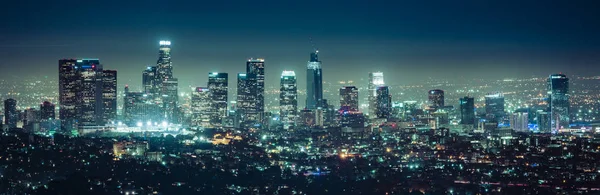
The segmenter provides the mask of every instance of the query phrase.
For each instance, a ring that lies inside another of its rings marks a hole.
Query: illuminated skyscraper
[[[255,98],[255,109],[258,114],[258,121],[262,121],[265,109],[264,98],[264,92],[265,86],[264,82],[265,80],[264,63],[264,59],[256,59],[252,58],[247,61],[246,66],[246,72],[248,79],[248,84],[253,86],[251,87],[253,95]]]
[[[377,116],[376,111],[377,113],[377,88],[384,85],[384,80],[383,73],[381,72],[370,72],[369,75],[368,93],[369,113],[368,111],[369,118],[376,118]]]
[[[61,121],[61,128],[64,132],[69,131],[74,129],[77,124],[77,118],[79,106],[79,102],[77,94],[79,89],[80,80],[80,76],[78,74],[76,66],[78,60],[74,59],[63,59],[59,61],[59,107],[60,105],[59,113],[59,117]]]
[[[259,123],[258,117],[259,117],[258,113],[256,109],[256,94],[254,93],[256,85],[256,81],[255,76],[249,76],[245,73],[239,73],[237,76],[237,92],[236,113],[238,116],[240,122],[240,126],[245,127],[249,127]]]
[[[460,98],[459,102],[461,118],[461,124],[466,125],[471,125],[475,126],[476,125],[475,120],[475,115],[474,98],[472,97],[462,97],[464,98]]]
[[[83,59],[77,61],[76,67],[78,75],[80,76],[80,84],[77,92],[77,96],[79,103],[79,110],[77,118],[79,126],[100,126],[104,125],[103,116],[104,118],[103,95],[103,69],[98,59]]]
[[[5,124],[7,127],[8,128],[16,128],[17,124],[17,123],[19,120],[19,115],[16,107],[17,105],[17,101],[13,99],[6,99],[4,102],[4,110]]]
[[[126,85],[125,92],[123,108],[123,116],[125,124],[131,127],[146,125],[148,122],[153,123],[161,123],[165,122],[161,108],[160,102],[156,101],[151,94],[147,94],[143,92],[130,92]]]
[[[55,105],[47,101],[44,101],[40,106],[40,118],[43,120],[48,120],[55,119]]]
[[[376,93],[376,114],[377,118],[389,118],[391,115],[391,108],[392,104],[391,97],[388,86],[379,86],[381,87],[377,87]]]
[[[552,131],[556,131],[560,129],[569,127],[570,120],[569,111],[570,107],[569,96],[569,79],[563,74],[552,74],[548,79],[548,90],[550,110],[550,114],[552,127],[551,126]]]
[[[440,108],[444,107],[444,91],[440,89],[433,89],[435,90],[430,90],[428,93],[429,106],[433,108]]]
[[[192,116],[191,119],[192,125],[197,127],[212,128],[210,121],[211,117],[211,107],[210,90],[205,87],[196,87],[196,89],[192,92],[191,105]]]
[[[318,58],[318,50],[316,50],[310,54],[310,59],[307,65],[307,91],[306,108],[313,110],[319,107],[322,107],[323,99],[323,88],[321,62]]]
[[[296,76],[294,71],[283,71],[281,78],[280,85],[281,83],[280,90],[280,116],[282,124],[284,129],[290,129],[295,125],[295,121],[298,115],[297,96],[297,89]]]
[[[502,92],[497,92],[495,93],[490,93],[486,95],[485,96],[486,119],[492,122],[500,123],[503,122],[503,118],[505,114],[505,102],[504,97]]]
[[[115,121],[117,116],[117,70],[104,70],[102,78],[103,78],[103,86],[102,97],[103,101],[104,113],[103,119],[105,124]]]
[[[142,82],[144,88],[144,92],[153,94],[157,93],[157,87],[155,83],[156,81],[156,66],[148,66],[147,69],[146,69],[143,71]]]
[[[163,104],[163,111],[165,120],[172,123],[177,123],[176,119],[178,115],[177,111],[178,105],[178,80],[172,76],[173,67],[171,61],[171,42],[163,40],[159,42],[159,56],[157,61],[154,84],[155,88],[159,91],[158,97],[162,100]],[[148,80],[147,82],[143,84],[147,84]]]
[[[513,112],[510,118],[510,127],[516,132],[526,132],[529,130],[528,127],[528,113],[526,112]]]
[[[221,123],[223,119],[227,116],[228,84],[228,73],[223,73],[213,72],[209,73],[208,84],[208,88],[210,92],[211,106],[213,110],[210,121],[211,125],[215,127],[221,127]]]
[[[358,111],[359,109],[358,89],[354,86],[345,86],[340,89],[340,110],[347,111]]]

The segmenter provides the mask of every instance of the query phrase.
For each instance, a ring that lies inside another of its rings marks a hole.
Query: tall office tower
[[[255,86],[252,87],[253,91],[252,93],[255,97],[256,105],[255,103],[256,108],[255,109],[259,116],[258,121],[262,121],[265,109],[264,98],[265,80],[264,63],[264,59],[256,59],[252,58],[247,61],[246,66],[246,73],[249,78],[251,84]]]
[[[391,107],[392,105],[391,96],[389,92],[389,87],[387,86],[379,86],[381,87],[377,87],[376,94],[377,92],[376,101],[376,114],[377,118],[389,118],[391,115]]]
[[[430,90],[428,93],[429,106],[435,108],[440,108],[444,107],[444,91],[440,89],[433,89],[435,90]]]
[[[77,60],[76,67],[78,76],[80,76],[80,82],[77,93],[77,97],[79,106],[79,110],[77,118],[79,126],[99,126],[104,125],[103,116],[104,116],[103,101],[103,69],[98,59],[83,59]]]
[[[347,111],[358,111],[359,109],[358,89],[354,86],[345,86],[340,89],[339,94],[340,92],[340,110]]]
[[[552,131],[557,131],[560,129],[569,127],[570,120],[569,111],[570,106],[569,97],[569,79],[563,74],[552,74],[548,79],[548,90],[550,110],[550,114],[552,127],[551,126]]]
[[[206,87],[198,87],[192,92],[191,103],[191,113],[192,111],[191,121],[192,125],[197,127],[210,128],[212,127],[210,123],[211,115],[211,107],[210,90]]]
[[[17,123],[19,119],[19,114],[16,107],[17,105],[17,101],[13,99],[6,99],[4,102],[4,109],[5,125],[9,128],[15,128],[17,127]]]
[[[143,71],[142,82],[144,88],[144,92],[153,94],[157,93],[155,82],[156,80],[156,66],[149,66]]]
[[[492,122],[496,122],[499,123],[503,122],[503,118],[505,114],[504,109],[505,111],[505,108],[504,103],[505,105],[504,97],[502,92],[498,92],[494,93],[490,93],[486,95],[485,96],[486,119]]]
[[[210,121],[211,125],[215,127],[221,127],[221,123],[223,119],[227,116],[228,84],[228,73],[223,73],[213,72],[209,73],[208,86],[210,92],[211,106],[213,110],[212,115]]]
[[[321,62],[318,58],[318,50],[316,50],[310,54],[310,59],[307,65],[307,89],[306,108],[313,110],[319,107],[322,107],[323,99],[323,88]]]
[[[459,99],[461,119],[461,124],[466,125],[471,125],[475,126],[476,125],[475,120],[475,115],[474,98],[472,97],[464,97]]]
[[[368,114],[369,118],[376,118],[377,116],[376,112],[377,110],[377,88],[384,85],[384,80],[383,73],[381,72],[372,72],[370,73],[369,74],[368,95],[369,110]]]
[[[537,130],[541,133],[551,133],[552,129],[551,126],[550,114],[547,112],[543,110],[538,110],[536,111],[537,119],[537,124],[538,128]]]
[[[153,98],[151,94],[147,94],[143,92],[129,92],[127,85],[125,88],[125,92],[123,108],[123,116],[125,124],[131,127],[136,126],[141,126],[150,122],[162,123],[165,122],[161,108],[160,102],[158,102]]]
[[[163,106],[164,119],[169,122],[174,123],[179,123],[176,119],[179,113],[177,112],[178,104],[178,79],[176,78],[167,78],[169,79],[165,79],[162,83],[162,96],[161,94]]]
[[[254,76],[243,73],[239,73],[237,77],[237,94],[236,111],[238,116],[240,127],[249,127],[259,123],[259,117],[258,113],[256,109],[256,94],[254,93],[256,85],[256,77]]]
[[[171,61],[171,42],[164,40],[159,42],[159,57],[157,61],[154,85],[159,94],[158,95],[158,99],[161,99],[163,103],[163,107],[164,119],[172,123],[177,123],[176,119],[178,115],[177,111],[178,105],[178,99],[179,97],[177,92],[178,86],[178,80],[174,78],[172,73],[173,69]]]
[[[283,71],[281,76],[280,87],[280,115],[281,123],[283,124],[283,128],[287,130],[294,127],[296,119],[298,115],[297,86],[296,80],[296,76],[294,71]]]
[[[114,122],[117,118],[117,70],[104,70],[102,74],[103,84],[102,98],[103,102],[104,112],[103,121],[106,125],[106,123]]]
[[[169,41],[164,41],[164,40],[159,42],[159,57],[157,61],[156,70],[156,75],[158,83],[157,83],[159,86],[162,85],[162,82],[168,79],[173,77],[172,71],[173,69],[171,61],[171,42]]]
[[[77,119],[79,107],[79,102],[77,94],[79,90],[79,86],[81,81],[77,71],[76,65],[79,60],[73,59],[63,59],[59,61],[59,107],[60,105],[59,113],[59,118],[61,121],[61,130],[64,132],[69,131],[74,129],[77,124]]]
[[[40,118],[43,120],[50,120],[55,119],[55,105],[47,101],[44,101],[40,106]]]
[[[510,120],[510,127],[516,132],[526,132],[529,130],[528,125],[528,119],[529,117],[527,112],[515,112],[511,115]]]

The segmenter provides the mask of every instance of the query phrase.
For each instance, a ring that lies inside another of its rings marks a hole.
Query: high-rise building
[[[472,97],[464,97],[459,99],[460,112],[461,116],[461,124],[466,125],[471,125],[475,126],[476,125],[475,120],[475,115],[474,98]]]
[[[178,79],[176,78],[168,78],[162,82],[162,95],[163,111],[165,120],[166,120],[172,123],[178,123],[177,119],[178,115],[179,114],[177,109],[178,107]]]
[[[35,109],[36,108],[29,108],[24,110],[23,125],[29,125],[35,123],[39,123],[40,121],[40,111]]]
[[[255,100],[256,104],[255,105],[255,109],[259,116],[258,121],[262,121],[265,110],[264,96],[265,84],[264,59],[256,59],[252,58],[247,61],[246,66],[246,73],[249,78],[249,84],[255,86],[251,87],[254,90],[252,91],[253,95],[256,99]]]
[[[102,98],[103,102],[104,112],[103,120],[105,124],[115,121],[117,116],[117,70],[104,70],[102,78],[103,78],[103,85]]]
[[[494,93],[490,93],[486,95],[485,96],[485,101],[486,119],[492,122],[500,123],[503,122],[503,118],[505,114],[505,102],[504,97],[502,92],[498,92]]]
[[[191,103],[191,110],[192,114],[191,121],[192,125],[197,127],[212,128],[210,121],[211,117],[211,102],[210,90],[206,87],[198,87],[192,92]]]
[[[236,115],[238,115],[239,122],[238,124],[243,127],[250,127],[260,122],[258,113],[256,109],[256,94],[254,93],[256,85],[256,81],[255,76],[249,76],[245,73],[238,73],[237,78]]]
[[[318,57],[318,50],[316,50],[310,54],[310,59],[307,65],[307,89],[306,108],[313,110],[319,107],[322,107],[323,99],[323,86],[322,75],[321,62]]]
[[[384,80],[383,73],[381,72],[370,72],[369,75],[368,94],[368,98],[369,110],[368,114],[369,118],[376,118],[377,116],[376,111],[377,113],[377,88],[384,85]]]
[[[81,80],[77,70],[76,65],[78,61],[77,59],[63,59],[59,61],[59,104],[60,108],[59,111],[59,117],[61,121],[61,129],[64,131],[69,131],[75,128],[77,124],[77,118],[79,107],[79,99],[77,94],[78,92]]]
[[[550,114],[552,127],[551,126],[552,131],[557,131],[560,129],[569,127],[570,120],[569,111],[570,107],[569,98],[569,79],[563,74],[552,74],[548,79],[548,90],[550,110]]]
[[[392,98],[391,97],[388,86],[379,86],[381,87],[377,87],[376,94],[376,114],[377,118],[389,118],[391,115]]]
[[[340,89],[340,110],[349,111],[358,111],[359,109],[358,89],[354,86],[345,86]]]
[[[123,113],[124,123],[130,127],[137,126],[141,126],[148,123],[168,123],[164,119],[160,101],[156,101],[152,94],[147,94],[143,92],[130,92],[127,86],[125,88],[125,92],[123,108]]]
[[[55,105],[47,101],[44,101],[40,106],[40,118],[43,120],[50,120],[55,119]]]
[[[516,132],[526,132],[529,130],[528,125],[528,117],[529,117],[527,112],[513,112],[510,118],[510,127]]]
[[[435,90],[430,90],[428,93],[429,106],[433,108],[440,108],[444,107],[444,91],[440,89],[433,89]]]
[[[156,66],[149,66],[143,71],[142,82],[144,88],[144,92],[153,94],[157,93],[157,87],[155,83],[156,81]]]
[[[212,126],[217,127],[221,127],[222,120],[227,116],[228,88],[228,73],[223,73],[213,72],[209,73],[208,84],[208,88],[210,92],[211,106],[213,110],[210,122]]]
[[[551,133],[552,129],[551,130],[551,125],[550,114],[547,112],[543,110],[538,110],[536,111],[537,119],[537,130],[541,133]]]
[[[17,110],[17,101],[13,99],[6,99],[4,102],[4,110],[5,124],[7,127],[8,128],[15,128],[17,127],[17,123],[19,120],[19,114]]]
[[[295,125],[295,121],[298,115],[297,96],[297,89],[296,76],[294,71],[283,71],[281,78],[280,85],[281,83],[280,90],[280,115],[281,123],[283,124],[283,128],[287,130],[291,128]]]
[[[177,110],[178,106],[178,81],[173,75],[173,68],[171,60],[171,42],[164,40],[159,42],[159,55],[154,76],[154,83],[155,89],[159,91],[158,99],[162,100],[162,107],[164,115],[164,119],[172,123],[177,123],[178,114]],[[151,69],[150,71],[155,71]]]
[[[77,74],[81,80],[77,91],[77,96],[79,107],[77,118],[79,126],[99,126],[104,125],[103,116],[104,116],[103,97],[103,69],[98,59],[81,59],[77,60],[76,67]]]

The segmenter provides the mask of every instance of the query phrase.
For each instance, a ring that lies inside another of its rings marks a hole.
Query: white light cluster
[[[159,42],[160,45],[167,45],[167,46],[171,45],[171,42],[169,41],[163,41],[165,40]]]

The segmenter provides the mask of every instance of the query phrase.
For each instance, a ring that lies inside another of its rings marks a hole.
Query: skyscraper
[[[255,109],[259,116],[258,121],[262,121],[265,109],[264,108],[265,104],[264,103],[265,75],[264,68],[264,59],[256,59],[252,58],[247,61],[246,66],[246,73],[250,80],[249,84],[254,86],[252,87],[253,91],[253,95],[256,99]]]
[[[192,125],[197,127],[212,128],[210,121],[211,117],[211,107],[210,90],[205,87],[196,87],[194,91],[192,92],[191,105],[192,116],[191,119]]]
[[[358,111],[359,109],[358,89],[354,86],[346,86],[341,88],[339,92],[340,94],[340,110],[349,111]]]
[[[377,87],[376,94],[377,92],[376,101],[376,114],[377,118],[389,118],[391,115],[391,107],[392,105],[391,96],[389,92],[389,87],[387,86],[379,86],[381,87]]]
[[[433,89],[435,90],[430,90],[428,93],[429,106],[433,108],[440,108],[444,107],[444,91],[440,89]]]
[[[103,103],[103,69],[98,59],[81,59],[83,60],[78,60],[76,65],[77,73],[80,77],[80,84],[77,92],[77,96],[79,103],[79,113],[77,117],[79,126],[99,126],[104,125],[103,118],[104,114]]]
[[[296,76],[294,71],[283,71],[281,76],[280,87],[280,116],[283,127],[286,130],[291,128],[295,125],[295,121],[298,115],[297,96],[297,89]]]
[[[485,96],[486,119],[492,122],[502,123],[503,122],[503,118],[505,114],[505,104],[504,97],[502,92],[497,92],[495,93],[490,93],[486,95]]]
[[[460,112],[461,116],[461,124],[466,125],[471,125],[475,126],[475,115],[474,98],[472,97],[464,97],[459,99]]]
[[[16,106],[17,106],[17,101],[13,99],[6,99],[4,102],[4,110],[5,124],[7,127],[8,128],[15,128],[17,127],[17,123],[19,119],[19,114],[18,114]]]
[[[536,111],[537,119],[537,127],[538,132],[543,133],[551,133],[552,129],[551,126],[550,114],[547,112],[543,110],[538,110]]]
[[[236,107],[236,114],[240,116],[238,116],[240,122],[240,126],[245,127],[249,127],[255,124],[259,123],[258,117],[258,113],[256,109],[256,94],[254,93],[256,85],[256,81],[255,76],[249,76],[245,73],[239,73],[237,76],[237,93],[236,100],[237,98]]]
[[[221,123],[223,119],[227,116],[227,111],[228,89],[228,73],[223,73],[213,72],[209,73],[208,84],[208,88],[210,92],[211,105],[213,110],[210,122],[212,126],[217,127],[221,127]]]
[[[156,83],[156,66],[149,66],[143,71],[142,82],[144,88],[144,92],[147,93],[153,93],[151,94],[157,93],[156,86],[155,81]]]
[[[61,122],[61,129],[64,131],[69,131],[75,128],[79,107],[79,102],[77,94],[79,89],[78,88],[81,81],[77,71],[76,65],[79,60],[73,59],[63,59],[59,61],[59,104],[60,108],[59,111],[59,115]]]
[[[306,108],[313,110],[319,107],[322,107],[323,99],[322,75],[321,62],[318,58],[318,50],[316,50],[310,54],[310,59],[307,65],[307,91]]]
[[[570,120],[569,111],[570,107],[569,96],[569,79],[563,74],[552,74],[548,79],[548,90],[550,110],[551,123],[552,127],[551,126],[552,131],[557,131],[560,129],[569,127]]]
[[[40,106],[40,118],[43,120],[48,120],[55,119],[55,105],[47,101],[44,101]]]
[[[516,132],[526,132],[529,130],[528,127],[528,113],[526,112],[515,112],[511,115],[510,120],[510,127]]]
[[[157,61],[154,84],[155,88],[159,91],[159,99],[161,99],[163,103],[162,107],[164,115],[165,120],[172,123],[177,122],[176,119],[178,115],[177,111],[178,105],[178,98],[179,98],[177,90],[178,88],[178,80],[172,76],[173,67],[171,61],[171,42],[164,40],[159,42],[159,56]],[[152,69],[149,71],[153,71]]]
[[[117,114],[117,70],[104,70],[102,78],[103,80],[103,87],[102,96],[104,111],[103,121],[105,124],[116,120]]]
[[[164,123],[162,122],[168,123],[164,119],[163,113],[161,107],[160,101],[156,101],[152,94],[148,94],[143,92],[130,92],[128,86],[125,87],[125,92],[123,108],[123,116],[125,124],[131,127],[136,126],[141,126],[149,122]]]
[[[384,85],[384,80],[383,73],[381,72],[370,72],[369,75],[368,93],[369,113],[368,111],[369,118],[376,118],[377,116],[376,112],[377,108],[377,88]]]

